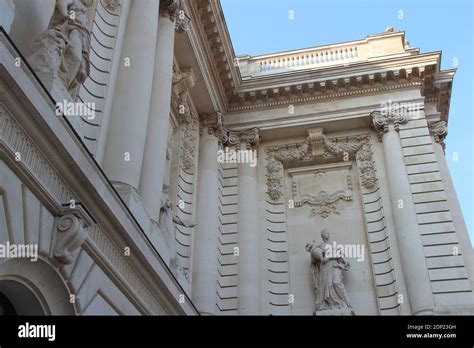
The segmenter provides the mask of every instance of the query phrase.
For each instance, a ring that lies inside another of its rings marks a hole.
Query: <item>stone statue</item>
[[[197,226],[192,222],[185,219],[181,219],[173,214],[173,205],[169,197],[169,185],[164,184],[162,190],[161,206],[160,210],[159,219],[159,225],[163,234],[168,245],[171,257],[171,268],[173,269],[178,266],[176,256],[175,224],[185,227],[191,228]]]
[[[321,236],[323,241],[320,245],[316,246],[314,241],[306,245],[306,250],[310,253],[311,261],[311,269],[314,283],[316,299],[315,315],[327,314],[332,315],[354,315],[354,312],[349,301],[348,296],[343,283],[342,271],[347,271],[351,265],[344,259],[344,255],[339,251],[335,251],[329,250],[332,246],[328,243],[329,239],[329,233],[326,229],[322,229]]]
[[[32,53],[29,59],[30,64],[36,72],[41,74],[40,78],[55,79],[59,79],[72,97],[75,98],[77,87],[85,81],[89,74],[90,68],[90,61],[89,57],[90,47],[90,35],[88,27],[87,8],[92,5],[93,0],[57,0],[53,15],[49,24],[48,30],[41,34],[35,41],[32,48]]]

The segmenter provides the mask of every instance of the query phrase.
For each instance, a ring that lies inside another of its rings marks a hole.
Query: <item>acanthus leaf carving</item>
[[[186,13],[183,6],[181,0],[162,0],[160,4],[160,14],[162,17],[170,19],[173,22],[175,22],[176,30],[180,32],[187,30],[189,23],[191,19]]]
[[[181,165],[184,170],[188,172],[192,171],[195,155],[196,143],[198,124],[198,118],[191,105],[188,94],[190,89],[194,87],[196,79],[192,69],[185,69],[181,70],[175,65],[173,66],[172,91],[172,101],[173,105],[177,111],[182,128],[182,135],[180,157]]]
[[[346,143],[336,143],[327,138],[325,135],[322,136],[324,144],[326,148],[330,153],[334,155],[345,154],[353,154],[357,152],[361,147],[362,145],[359,137],[356,138],[355,141],[350,141]]]
[[[377,180],[374,162],[372,149],[369,135],[366,135],[360,138],[362,146],[356,154],[357,166],[359,170],[360,181],[362,186],[368,189],[374,188],[377,184]]]
[[[400,124],[407,123],[407,117],[405,113],[407,111],[403,108],[387,111],[384,110],[382,111],[374,111],[369,115],[372,119],[372,126],[376,131],[379,139],[381,142],[383,134],[389,132],[389,125],[393,124],[395,131],[399,132]]]
[[[276,159],[274,153],[274,149],[267,149],[266,153],[267,161],[266,168],[267,170],[266,177],[267,193],[271,199],[275,201],[281,198],[283,194],[283,190],[282,177],[283,166],[281,162]]]

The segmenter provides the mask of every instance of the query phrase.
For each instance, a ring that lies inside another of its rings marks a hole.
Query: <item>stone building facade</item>
[[[389,29],[357,41],[261,56],[235,56],[219,0],[57,0],[1,0],[0,69],[0,243],[5,246],[38,246],[38,261],[22,257],[0,258],[0,300],[3,310],[19,314],[234,315],[312,315],[315,311],[317,281],[312,278],[310,257],[304,246],[314,240],[318,245],[322,228],[330,232],[330,240],[359,251],[342,280],[355,315],[474,314],[474,255],[444,155],[451,89],[455,70],[441,70],[441,52],[423,53],[407,44],[404,32]],[[52,74],[44,64],[64,63],[64,57],[82,65],[66,87],[64,75]],[[51,18],[61,20],[61,6],[85,17],[70,18],[69,27],[55,27]],[[255,166],[249,161],[218,160],[220,151],[257,157]],[[68,104],[89,106],[88,114],[64,113]],[[58,117],[58,103],[64,105]]]

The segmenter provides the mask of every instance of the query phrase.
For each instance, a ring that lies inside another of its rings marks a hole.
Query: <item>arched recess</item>
[[[0,291],[13,306],[18,315],[77,315],[74,305],[70,302],[70,293],[60,274],[47,262],[41,259],[34,262],[28,259],[8,259],[0,264]]]

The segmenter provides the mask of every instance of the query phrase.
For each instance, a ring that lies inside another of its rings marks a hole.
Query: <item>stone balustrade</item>
[[[357,46],[347,46],[345,47],[340,47],[334,48],[309,50],[305,52],[275,57],[270,57],[256,60],[254,64],[259,64],[261,72],[272,70],[302,68],[318,67],[318,66],[349,62],[357,60],[358,56]]]
[[[254,57],[247,55],[240,56],[235,59],[244,80],[253,77],[283,73],[292,71],[323,68],[331,66],[346,65],[357,62],[361,62],[368,61],[375,58],[389,54],[409,54],[409,50],[406,50],[404,37],[402,32],[389,32],[369,36],[363,40],[353,41],[339,44],[322,46],[293,51],[257,56]]]

